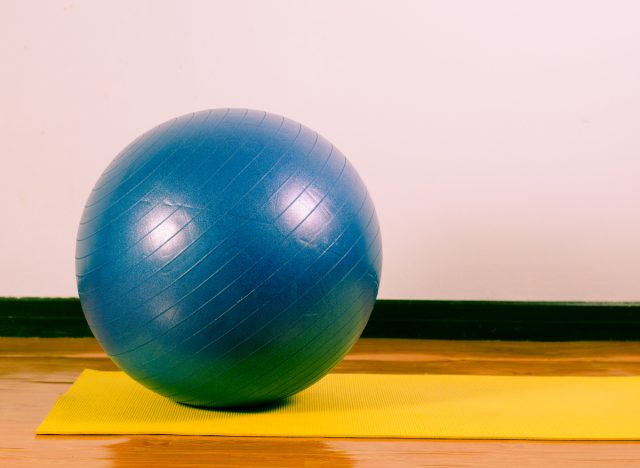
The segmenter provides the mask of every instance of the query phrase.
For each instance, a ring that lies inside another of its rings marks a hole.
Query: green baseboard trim
[[[376,304],[374,311],[363,336],[471,340],[519,340],[542,341],[611,341],[615,340],[628,341],[640,340],[640,303],[551,302],[483,301],[379,300]]]
[[[544,302],[486,301],[378,300],[368,324],[362,337],[472,340],[522,340],[545,341],[609,340],[640,340],[640,303]],[[77,298],[0,298],[0,336],[27,337],[88,337],[92,336]]]
[[[84,316],[79,299],[75,298],[6,298],[0,298],[0,336],[11,337],[89,337],[93,336]]]

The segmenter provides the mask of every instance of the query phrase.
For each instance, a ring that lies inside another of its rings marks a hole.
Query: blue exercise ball
[[[80,222],[76,248],[76,270],[80,300],[89,325],[106,352],[122,370],[149,389],[184,404],[212,407],[257,405],[285,398],[311,385],[337,365],[359,337],[368,320],[377,295],[381,269],[381,239],[374,205],[361,179],[342,153],[318,133],[296,122],[271,113],[242,109],[215,109],[181,116],[151,129],[127,146],[102,173],[89,197]]]

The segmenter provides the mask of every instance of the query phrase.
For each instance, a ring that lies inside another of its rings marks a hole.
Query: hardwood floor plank
[[[34,430],[56,400],[85,368],[112,370],[116,368],[92,338],[70,339],[0,338],[0,466],[97,466],[114,467],[137,466],[164,466],[187,467],[208,465],[234,467],[264,466],[295,467],[445,467],[520,467],[548,465],[568,467],[619,467],[640,466],[640,443],[419,440],[254,438],[163,436],[64,437],[58,436],[34,437]],[[640,342],[520,342],[362,339],[334,372],[399,373],[434,373],[488,375],[640,375]]]

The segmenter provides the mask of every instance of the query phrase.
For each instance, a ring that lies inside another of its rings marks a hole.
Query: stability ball
[[[194,406],[219,407],[266,404],[293,395],[321,378],[342,359],[362,333],[375,302],[381,273],[381,238],[374,206],[363,182],[342,153],[318,133],[294,121],[268,112],[242,109],[215,109],[184,115],[153,128],[126,147],[103,172],[89,196],[82,215],[76,245],[76,273],[81,304],[92,331],[110,357],[123,371],[146,387],[178,402]]]

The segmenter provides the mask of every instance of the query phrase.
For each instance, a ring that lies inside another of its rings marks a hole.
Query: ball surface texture
[[[81,219],[76,246],[76,271],[81,304],[93,333],[116,364],[144,386],[181,403],[212,407],[262,404],[288,397],[316,382],[341,360],[359,337],[369,317],[377,295],[382,261],[380,232],[374,206],[361,179],[342,153],[323,137],[297,122],[266,112],[241,109],[216,109],[182,116],[155,127],[128,145],[104,171],[89,197]]]

